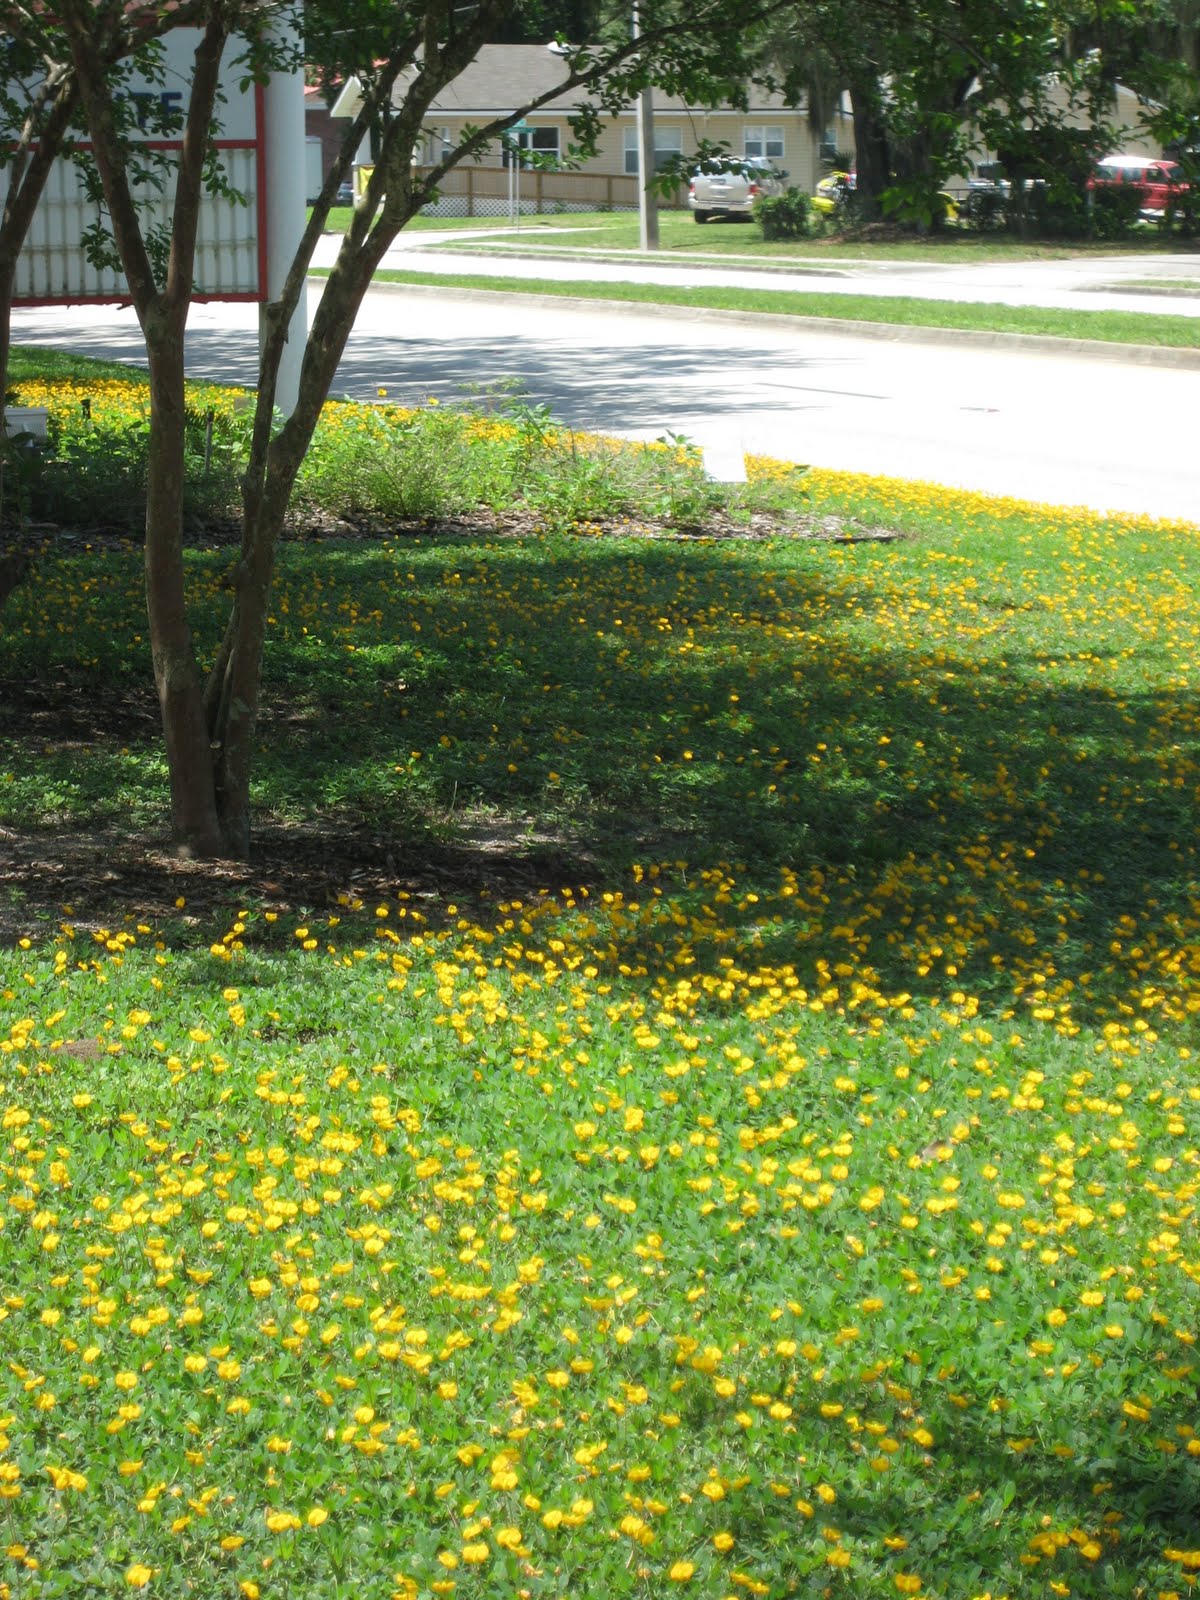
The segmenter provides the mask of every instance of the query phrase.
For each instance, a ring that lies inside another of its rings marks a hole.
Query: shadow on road
[[[741,422],[749,429],[757,416],[778,411],[782,401],[797,410],[824,410],[847,393],[839,375],[855,373],[859,364],[853,358],[797,355],[794,350],[765,343],[738,346],[737,367],[754,377],[738,382],[727,353],[718,348],[669,343],[632,346],[614,341],[582,352],[576,339],[514,337],[498,330],[494,336],[442,338],[433,333],[353,333],[337,374],[333,393],[370,401],[384,388],[391,403],[417,406],[432,397],[443,403],[517,393],[530,405],[547,405],[558,419],[577,429],[635,434],[672,427],[679,417]],[[58,310],[15,314],[16,337],[22,344],[66,346],[81,354],[145,365],[143,340],[132,313],[91,324],[82,312]],[[187,340],[188,369],[192,378],[253,387],[257,377],[257,335],[252,312],[239,328],[205,326],[206,308],[198,307]],[[413,303],[397,300],[397,316],[413,321]],[[870,400],[885,397],[863,394],[855,397]]]

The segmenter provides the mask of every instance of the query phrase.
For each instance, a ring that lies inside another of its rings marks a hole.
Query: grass
[[[1195,277],[1174,279],[1163,277],[1149,277],[1151,278],[1126,280],[1121,287],[1165,292],[1194,294],[1198,292],[1198,281]]]
[[[406,223],[406,231],[472,231],[506,226],[507,217],[444,218],[430,217],[419,214]],[[326,231],[333,233],[344,233],[348,230],[353,217],[353,207],[332,207],[329,214]]]
[[[375,276],[382,282],[602,300],[632,304],[654,304],[806,318],[845,320],[902,326],[952,329],[1188,349],[1200,347],[1200,331],[1195,318],[1172,314],[1095,311],[933,300],[924,298],[748,289],[700,285],[687,287],[583,280],[555,282],[481,274],[423,273],[383,270]]]
[[[1200,910],[1193,800],[1200,778],[1196,530],[813,471],[806,508],[902,531],[894,545],[439,534],[284,545],[280,557],[257,801],[263,814],[323,819],[332,836],[367,824],[403,855],[450,831],[504,823],[562,841],[556,873],[516,895],[383,892],[302,907],[261,886],[212,923],[185,906],[151,923],[134,901],[87,927],[68,908],[0,956],[0,1266],[7,1362],[0,1377],[0,1578],[10,1595],[531,1596],[1131,1597],[1184,1595],[1200,1572],[1195,1208],[1200,1176]],[[146,675],[137,551],[47,552],[4,609],[0,681],[76,684],[95,723],[86,741],[52,719],[0,752],[0,824],[97,826],[119,780],[126,814],[164,804],[156,741],[120,717]],[[205,641],[215,639],[226,554],[187,553]],[[791,473],[757,461],[753,473],[795,495]]]
[[[793,242],[765,242],[757,225],[717,222],[698,227],[689,211],[662,210],[659,214],[660,246],[665,257],[684,255],[740,256],[781,265],[791,260],[907,261],[962,265],[1031,260],[1057,260],[1118,255],[1151,256],[1188,252],[1190,243],[1149,229],[1124,242],[1028,241],[956,228],[926,239],[864,241],[833,235]],[[518,235],[508,236],[524,251],[541,248],[634,251],[640,248],[639,223],[635,212],[523,215]],[[504,230],[509,226],[507,216],[472,218],[415,218],[410,228],[469,232]],[[349,226],[350,210],[332,212],[329,231],[344,231]],[[499,236],[485,242],[488,250],[505,248]],[[473,250],[480,247],[467,239],[463,246]]]
[[[79,355],[73,352],[42,347],[26,347],[15,345],[10,350],[8,375],[10,387],[18,389],[24,384],[78,385],[83,389],[101,379],[107,379],[148,392],[148,373],[124,363]]]

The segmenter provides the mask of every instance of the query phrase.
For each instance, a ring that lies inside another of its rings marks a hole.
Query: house
[[[326,177],[338,158],[344,129],[342,122],[332,118],[323,89],[313,84],[306,84],[304,90],[306,149],[306,193],[310,203],[320,191]]]
[[[693,106],[678,98],[654,91],[654,143],[659,164],[671,156],[690,154],[704,141],[725,143],[736,155],[767,162],[787,175],[791,185],[811,191],[828,167],[834,150],[853,146],[849,118],[844,116],[822,136],[813,130],[805,107],[786,104],[780,95],[751,85],[748,110]],[[483,125],[551,92],[566,76],[564,62],[551,46],[485,44],[477,57],[431,106],[416,155],[418,165],[434,165],[443,149],[458,144],[465,127]],[[536,170],[522,174],[521,209],[636,208],[638,181],[637,107],[632,103],[603,126],[596,154],[576,174]],[[506,170],[510,161],[499,139],[480,164],[464,163],[442,183],[441,214],[500,212],[513,202]],[[508,138],[522,149],[551,160],[564,156],[571,142],[570,115],[587,101],[586,91],[577,88],[554,97],[524,117]],[[357,86],[352,80],[331,110],[334,117],[352,116],[357,108]]]

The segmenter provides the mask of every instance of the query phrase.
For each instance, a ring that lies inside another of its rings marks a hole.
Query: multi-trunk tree
[[[227,625],[206,671],[187,610],[183,543],[185,331],[199,219],[223,54],[239,50],[248,73],[263,74],[283,64],[279,5],[251,0],[198,0],[189,17],[196,30],[190,93],[180,128],[169,243],[161,256],[151,249],[131,174],[130,143],[115,112],[108,66],[114,40],[128,25],[126,0],[61,0],[54,13],[74,76],[114,242],[145,339],[151,398],[145,557],[149,634],[169,768],[173,833],[180,846],[200,856],[244,856],[250,848],[250,781],[274,563],[292,491],[362,301],[384,254],[402,228],[435,196],[440,179],[534,109],[567,90],[585,90],[586,104],[573,120],[580,153],[592,149],[603,121],[652,80],[702,103],[738,97],[748,71],[752,28],[769,7],[758,0],[641,0],[638,37],[631,36],[627,7],[614,7],[590,42],[557,41],[562,76],[551,90],[464,134],[431,168],[415,169],[411,157],[433,102],[517,10],[508,0],[388,2],[309,0],[306,19],[310,56],[359,79],[361,99],[278,296],[267,309],[250,458],[243,485],[242,537]],[[377,137],[374,167],[312,318],[300,365],[299,396],[285,422],[275,412],[277,381],[286,340],[330,206],[369,127]]]
[[[290,8],[273,0],[182,0],[168,7],[142,0],[62,0],[48,13],[37,0],[5,0],[0,15],[24,50],[37,44],[45,69],[37,136],[26,140],[26,169],[38,165],[76,98],[114,243],[145,338],[151,397],[145,560],[149,633],[170,774],[172,827],[179,845],[201,856],[245,855],[250,847],[250,781],[274,562],[292,491],[362,301],[384,254],[402,228],[435,196],[441,178],[539,106],[569,90],[585,90],[587,103],[574,120],[579,152],[593,149],[605,115],[626,106],[651,81],[698,104],[738,103],[761,52],[763,27],[792,27],[799,50],[819,46],[854,98],[861,189],[878,203],[897,198],[914,216],[964,159],[964,128],[987,112],[1026,120],[1049,71],[1062,62],[1058,13],[1034,0],[925,0],[916,8],[891,0],[812,0],[783,8],[769,0],[640,0],[638,37],[633,38],[626,4],[596,7],[589,41],[557,40],[562,76],[552,89],[463,134],[431,168],[414,168],[412,154],[432,106],[482,47],[521,19],[512,0],[308,0],[303,19],[309,56],[333,75],[356,74],[362,98],[282,286],[267,310],[250,459],[243,484],[242,537],[228,617],[221,640],[195,640],[186,601],[183,540],[185,329],[191,299],[200,202],[212,174],[212,141],[222,59],[234,51],[251,77],[288,65],[289,44],[278,24]],[[113,70],[155,32],[182,24],[195,28],[190,95],[179,125],[169,233],[152,234],[135,192],[142,159],[123,119]],[[375,162],[305,338],[297,403],[281,424],[274,409],[281,358],[328,212],[366,130],[376,132]],[[0,298],[5,286],[4,239],[0,233]]]

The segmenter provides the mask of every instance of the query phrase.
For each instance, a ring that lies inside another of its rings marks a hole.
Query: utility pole
[[[639,92],[637,110],[637,138],[639,197],[640,247],[644,251],[656,251],[659,247],[658,212],[656,196],[652,186],[656,170],[653,99],[652,88],[648,85]],[[640,36],[638,0],[632,0],[632,33],[635,40]]]

